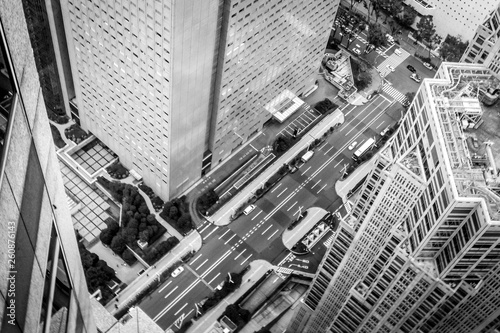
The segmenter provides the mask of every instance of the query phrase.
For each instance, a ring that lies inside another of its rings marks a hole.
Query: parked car
[[[177,276],[184,271],[184,269],[181,265],[180,267],[176,268],[171,274],[172,277],[176,277]]]
[[[405,107],[411,106],[409,105],[411,104],[410,101],[406,100],[401,104]]]
[[[245,209],[243,213],[246,215],[249,215],[256,207],[256,206],[252,204],[253,205],[250,205]]]
[[[416,70],[412,65],[408,65],[407,68],[408,70],[414,73],[416,72]]]
[[[356,146],[357,145],[357,141],[354,141],[348,148],[349,151],[353,150]]]
[[[433,70],[433,69],[432,65],[426,62],[423,63],[424,67],[428,68],[429,70]]]
[[[373,51],[374,49],[375,51],[375,46],[373,44],[369,44],[366,48],[364,52],[367,54]]]
[[[387,65],[387,68],[392,72],[396,71],[395,70],[394,67],[390,66],[392,65]]]
[[[421,82],[421,78],[418,74],[414,73],[410,75],[410,78],[415,81],[419,83]]]

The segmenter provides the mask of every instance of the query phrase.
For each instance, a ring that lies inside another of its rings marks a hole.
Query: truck
[[[304,164],[305,163],[309,160],[311,159],[314,154],[314,151],[310,151],[312,150],[308,151],[302,155],[301,160]]]
[[[365,142],[358,148],[353,155],[353,159],[356,160],[358,159],[372,147],[375,142],[376,141],[372,138],[370,138]]]

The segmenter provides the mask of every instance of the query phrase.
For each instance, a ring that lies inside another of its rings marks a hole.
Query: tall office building
[[[0,251],[0,332],[96,332],[91,312],[89,296],[82,267],[56,155],[47,118],[46,111],[21,1],[0,1],[0,8],[0,214],[1,227],[0,244],[4,247]]]
[[[76,109],[70,107],[70,102],[75,96],[68,55],[65,35],[60,4],[60,0],[22,0],[27,25],[38,73],[46,108],[55,114],[60,115],[65,115],[78,121],[79,117]]]
[[[500,74],[500,5],[492,11],[486,18],[483,23],[479,25],[472,40],[469,44],[461,59],[461,62],[485,64],[493,71],[497,74]]]
[[[483,0],[479,1],[475,0],[405,0],[405,3],[414,7],[421,16],[433,15],[433,21],[436,27],[436,33],[444,38],[448,35],[456,36],[460,35],[463,41],[468,41],[473,38],[474,32],[488,14],[498,6],[499,0]]]
[[[208,0],[104,1],[67,0],[62,3],[63,14],[76,93],[83,128],[90,131],[117,153],[124,165],[138,172],[149,186],[165,199],[176,195],[187,189],[208,170],[228,156],[232,150],[261,129],[264,122],[272,117],[262,107],[287,88],[298,95],[312,85],[339,1],[322,0],[313,2],[274,0]]]
[[[345,221],[352,229],[342,228],[331,246],[330,253],[353,234],[352,242],[342,257],[332,261],[324,260],[310,289],[287,332],[427,332],[444,333],[475,332],[480,333],[493,332],[500,327],[500,206],[498,164],[489,145],[474,145],[475,132],[473,128],[481,122],[482,108],[479,102],[486,90],[500,87],[500,80],[484,65],[444,63],[438,71],[435,78],[424,80],[400,126],[387,146],[382,150],[374,168],[365,181],[351,214]]]

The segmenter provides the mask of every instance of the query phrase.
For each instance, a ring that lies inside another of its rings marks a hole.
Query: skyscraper
[[[294,1],[240,0],[223,1],[165,0],[150,1],[138,0],[123,2],[67,0],[62,5],[75,88],[82,126],[94,134],[117,153],[124,165],[138,172],[149,186],[164,198],[172,197],[188,188],[208,170],[228,156],[232,150],[261,129],[264,122],[272,117],[262,107],[286,87],[298,95],[312,85],[339,1],[324,0],[313,2]]]
[[[330,266],[324,261],[288,332],[492,332],[499,327],[500,305],[500,205],[498,169],[490,146],[473,146],[475,135],[473,128],[480,124],[483,111],[479,101],[487,89],[500,88],[500,82],[488,68],[483,65],[443,63],[434,79],[424,80],[396,133],[381,152],[375,167],[367,178],[350,216],[345,221],[355,233],[352,242],[340,262]],[[327,273],[330,280],[320,278]]]
[[[20,1],[5,1],[0,4],[0,193],[0,219],[1,223],[0,242],[4,248],[0,252],[0,299],[0,332],[96,332],[91,313],[89,297],[72,224],[49,125],[22,4]]]
[[[477,26],[483,22],[485,16],[489,14],[498,4],[498,0],[485,0],[483,1],[471,0],[405,0],[405,3],[414,7],[421,16],[432,16],[436,29],[436,33],[444,38],[449,34],[453,36],[461,36],[463,41],[467,41],[471,39]]]
[[[500,74],[500,5],[496,8],[485,18],[483,23],[479,25],[475,33],[475,34],[461,58],[461,62],[485,64],[497,74]]]

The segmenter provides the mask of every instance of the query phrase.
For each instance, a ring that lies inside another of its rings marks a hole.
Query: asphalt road
[[[396,122],[399,116],[397,110],[385,96],[378,96],[364,106],[348,106],[344,109],[345,123],[328,137],[327,141],[315,150],[315,155],[296,172],[288,175],[261,199],[256,204],[256,208],[247,216],[242,216],[225,228],[206,223],[198,228],[203,240],[204,246],[185,267],[185,271],[176,278],[170,278],[154,293],[140,304],[141,308],[163,328],[179,326],[186,320],[194,316],[196,312],[195,303],[199,302],[213,291],[215,287],[223,281],[229,272],[239,272],[254,259],[264,259],[274,264],[282,263],[283,267],[313,272],[321,259],[321,255],[307,258],[298,258],[288,257],[289,260],[282,261],[289,253],[283,245],[281,239],[281,234],[298,214],[299,206],[303,210],[313,206],[321,207],[331,211],[341,206],[341,201],[335,192],[334,184],[341,175],[344,165],[350,163],[352,154],[347,148],[353,141],[357,141],[357,146],[370,137],[374,137],[386,127]],[[328,237],[324,237],[316,246],[312,252],[319,253],[325,249],[324,242]]]

